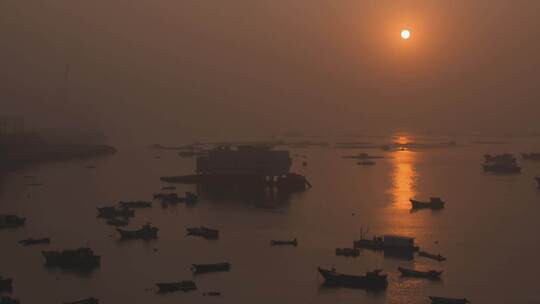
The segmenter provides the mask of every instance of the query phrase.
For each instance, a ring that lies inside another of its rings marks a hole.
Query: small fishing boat
[[[151,202],[143,201],[129,201],[127,202],[119,202],[120,206],[124,208],[150,208],[152,207],[152,203]]]
[[[537,184],[537,186],[540,190],[540,177],[535,177]]]
[[[361,161],[357,162],[357,165],[366,166],[371,166],[376,164],[376,162],[368,160],[363,160],[365,161]]]
[[[0,292],[11,292],[12,290],[12,285],[13,279],[9,278],[4,278],[0,276]]]
[[[466,299],[466,298],[459,299],[457,298],[451,298],[441,297],[429,296],[429,298],[432,302],[432,304],[466,304],[471,302]]]
[[[95,298],[91,297],[86,299],[76,301],[68,302],[64,302],[64,304],[99,304],[99,300]]]
[[[433,254],[423,251],[419,251],[418,254],[419,256],[428,258],[439,261],[439,262],[447,260],[445,259],[447,258],[439,254]]]
[[[198,274],[212,272],[226,272],[230,270],[230,263],[224,262],[225,263],[204,264],[192,264],[192,265],[191,269],[193,273]]]
[[[194,290],[197,290],[197,287],[194,281],[179,281],[181,282],[163,283],[156,283],[157,288],[159,293],[165,293],[178,291],[182,291],[186,292]]]
[[[118,228],[117,229],[122,239],[141,239],[146,240],[155,239],[159,236],[157,236],[159,229],[156,227],[147,224],[136,230],[126,230]]]
[[[336,255],[339,256],[351,257],[355,257],[359,256],[359,249],[357,248],[336,248]]]
[[[50,267],[57,267],[65,269],[92,269],[100,266],[101,260],[101,256],[95,254],[91,248],[82,248],[59,251],[42,251],[42,254],[46,261],[46,265]]]
[[[411,204],[413,209],[420,209],[424,208],[431,209],[440,209],[444,208],[445,202],[439,197],[432,197],[431,196],[430,201],[427,202],[410,199]]]
[[[271,240],[270,243],[273,246],[281,246],[286,245],[297,246],[298,244],[297,238],[294,239],[289,241],[290,240]]]
[[[6,296],[1,296],[0,299],[0,304],[20,304],[20,301],[17,299]]]
[[[398,269],[403,277],[409,277],[424,278],[434,280],[439,280],[442,273],[442,271],[428,270],[430,271],[421,271],[403,268],[402,267],[398,267]]]
[[[42,244],[50,244],[50,238],[42,238],[38,239],[28,238],[29,239],[20,240],[19,243],[25,246],[35,245]]]
[[[187,232],[187,235],[195,236],[199,236],[208,239],[218,239],[219,237],[219,230],[212,229],[201,226],[202,227],[198,227],[186,228]]]
[[[349,287],[354,288],[377,289],[384,289],[388,286],[387,275],[382,275],[380,270],[371,271],[366,273],[366,275],[355,275],[341,274],[336,272],[335,269],[327,270],[319,267],[318,270],[325,280],[325,284],[330,286]]]
[[[11,214],[8,214],[4,215],[0,215],[0,229],[7,228],[17,228],[25,225],[26,218]]]
[[[129,222],[128,219],[124,218],[118,218],[116,217],[114,218],[109,219],[105,222],[109,225],[117,227],[126,226],[130,223]]]

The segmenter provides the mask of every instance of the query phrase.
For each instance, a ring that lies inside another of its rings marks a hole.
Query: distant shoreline
[[[17,149],[7,150],[0,154],[0,172],[3,171],[13,169],[27,165],[48,162],[90,158],[108,155],[116,153],[117,149],[111,146],[103,145],[45,145],[45,146],[21,148]]]

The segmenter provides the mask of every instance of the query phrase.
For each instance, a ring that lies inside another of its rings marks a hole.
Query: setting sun
[[[405,29],[401,31],[401,38],[405,40],[408,40],[410,38],[411,34],[412,33],[408,30]]]

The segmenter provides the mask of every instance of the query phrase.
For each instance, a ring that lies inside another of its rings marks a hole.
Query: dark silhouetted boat
[[[403,277],[409,277],[424,278],[432,280],[440,280],[440,277],[442,273],[442,271],[429,270],[430,271],[421,271],[403,268],[402,267],[398,267],[398,269]]]
[[[28,238],[29,239],[20,240],[19,243],[25,246],[35,245],[42,244],[50,244],[50,238],[42,238],[38,239]]]
[[[187,232],[188,235],[195,236],[199,236],[208,239],[218,239],[219,237],[219,231],[217,230],[204,227],[200,226],[202,227],[198,227],[186,228]]]
[[[540,190],[540,177],[535,177],[535,179],[537,183],[537,186]]]
[[[179,281],[181,282],[163,283],[156,283],[157,288],[159,293],[167,293],[171,292],[182,291],[186,292],[188,291],[197,290],[197,287],[194,281]]]
[[[106,218],[110,219],[116,217],[123,217],[125,218],[130,217],[134,217],[135,215],[135,210],[132,210],[128,208],[119,208],[112,206],[114,207],[99,207],[97,208],[99,217]]]
[[[205,292],[207,293],[203,293],[203,296],[221,296],[221,292]]]
[[[271,240],[270,243],[273,246],[281,246],[286,245],[297,246],[298,244],[297,238],[294,239],[289,241],[290,240]]]
[[[413,253],[418,251],[419,247],[415,245],[414,238],[410,237],[393,235],[385,235],[382,237],[374,237],[371,239],[362,239],[354,241],[353,244],[354,248],[361,248],[375,250],[383,250],[387,254],[391,256],[401,257],[409,259],[413,257]]]
[[[20,301],[17,299],[6,296],[1,296],[0,299],[0,304],[20,304]]]
[[[441,297],[429,296],[430,301],[431,299],[432,304],[466,304],[471,302],[466,299],[466,298],[459,299],[457,298],[451,298]]]
[[[381,159],[385,157],[379,156],[374,156],[370,155],[367,153],[358,153],[360,154],[356,155],[343,156],[343,158],[354,159],[364,160],[377,159]]]
[[[225,262],[225,263],[204,264],[192,264],[192,268],[190,269],[194,272],[192,273],[198,274],[212,272],[225,272],[229,271],[231,266],[230,263]]]
[[[319,267],[318,270],[325,280],[325,285],[331,286],[348,287],[353,288],[376,289],[384,289],[388,286],[387,275],[382,275],[380,270],[371,271],[366,273],[366,275],[350,275],[337,273],[335,269],[329,270],[323,269]]]
[[[0,229],[7,228],[17,228],[21,227],[25,225],[26,218],[11,214],[6,214],[4,215],[0,215]]]
[[[440,209],[444,208],[445,204],[445,202],[439,197],[432,197],[431,196],[430,201],[427,202],[410,199],[410,201],[412,205],[412,209]]]
[[[423,251],[419,251],[418,254],[419,256],[428,258],[439,261],[439,262],[447,260],[445,259],[447,258],[439,254],[433,254]]]
[[[152,203],[151,202],[143,201],[130,201],[128,202],[119,202],[120,206],[124,208],[150,208],[152,207]]]
[[[540,161],[540,153],[521,153],[522,158],[525,160],[529,160]]]
[[[42,254],[46,261],[46,265],[52,267],[57,267],[65,269],[82,269],[80,270],[92,269],[100,266],[101,260],[101,256],[95,255],[92,249],[88,248],[78,248],[78,249],[58,251],[42,251]]]
[[[335,254],[336,253],[337,256],[356,257],[359,256],[359,249],[357,248],[336,248]]]
[[[117,229],[122,239],[141,239],[146,240],[155,239],[158,237],[158,233],[159,229],[156,227],[147,224],[136,230],[126,230],[118,228]]]
[[[179,197],[177,193],[157,193],[153,195],[154,199],[160,200],[161,203],[166,204],[174,204],[178,203],[185,202],[185,198],[181,197]]]
[[[99,304],[99,300],[95,298],[91,297],[86,299],[76,301],[68,302],[64,302],[64,304]]]
[[[500,174],[516,174],[521,172],[521,167],[518,166],[516,158],[511,154],[501,154],[492,156],[488,154],[484,155],[485,161],[483,168],[485,172]]]
[[[0,276],[0,292],[11,292],[12,290],[12,285],[13,279],[9,278],[4,278]]]

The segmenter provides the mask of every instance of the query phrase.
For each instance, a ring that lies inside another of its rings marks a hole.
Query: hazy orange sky
[[[304,0],[292,1],[258,0],[211,1],[195,0],[94,0],[90,1],[50,0],[31,1],[3,0],[0,4],[0,101],[3,115],[23,115],[43,126],[71,125],[97,127],[116,135],[137,136],[154,136],[165,130],[179,135],[272,134],[294,130],[300,133],[338,133],[344,131],[384,132],[392,130],[450,132],[538,132],[540,107],[540,1],[465,0],[443,1],[354,1]],[[69,102],[60,98],[65,63],[72,67]],[[400,30],[409,28],[413,34],[409,41],[400,40]]]

